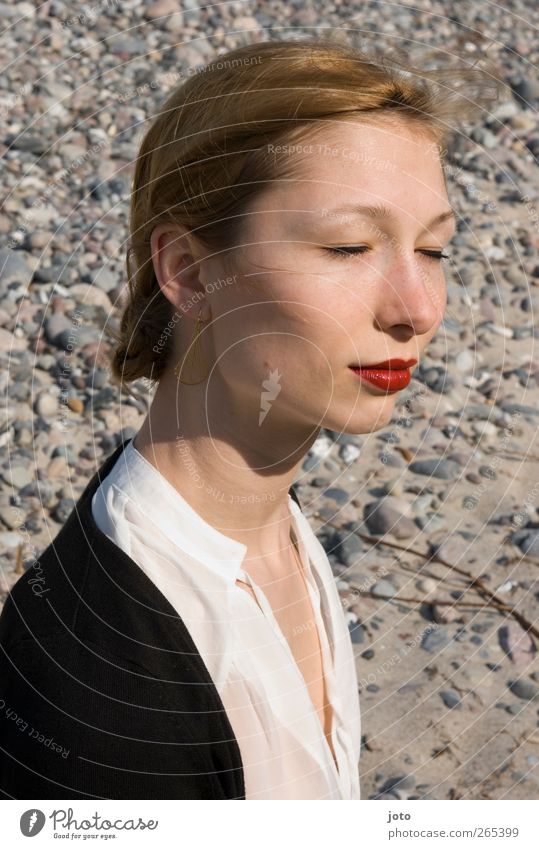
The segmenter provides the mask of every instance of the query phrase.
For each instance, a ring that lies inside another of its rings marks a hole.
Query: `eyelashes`
[[[366,246],[343,246],[339,247],[324,247],[324,250],[331,255],[343,258],[364,254],[370,249]],[[450,255],[444,254],[445,253],[425,249],[420,251],[423,255],[432,260],[438,262],[445,260],[450,259]]]

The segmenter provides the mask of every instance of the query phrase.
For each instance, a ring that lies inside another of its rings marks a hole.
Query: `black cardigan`
[[[97,527],[91,512],[92,496],[130,440],[126,438],[94,474],[56,538],[13,586],[0,616],[0,798],[25,799],[245,799],[244,775],[239,747],[217,689],[182,619],[145,573]],[[289,492],[299,505],[293,486]]]

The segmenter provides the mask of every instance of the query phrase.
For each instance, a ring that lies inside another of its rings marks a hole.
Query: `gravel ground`
[[[434,46],[473,62],[488,53],[508,87],[507,98],[456,144],[446,164],[450,200],[460,216],[447,273],[449,300],[445,320],[407,390],[401,394],[391,426],[370,435],[352,436],[323,431],[304,462],[297,493],[329,555],[348,617],[360,681],[364,743],[361,765],[362,797],[392,799],[536,799],[539,794],[539,678],[536,659],[539,544],[539,448],[537,444],[539,363],[535,347],[539,288],[538,117],[538,7],[531,2],[457,4],[454,14],[441,2],[386,4],[378,2],[233,2],[200,9],[193,0],[105,2],[83,5],[49,2],[0,4],[5,29],[0,42],[0,148],[3,170],[0,216],[0,376],[5,399],[0,416],[0,605],[12,585],[58,531],[95,468],[127,436],[135,434],[149,405],[148,389],[140,383],[138,398],[121,399],[109,381],[102,331],[109,314],[122,302],[129,187],[144,120],[189,70],[240,44],[337,28],[356,29],[412,53]],[[67,379],[61,366],[71,356]]]

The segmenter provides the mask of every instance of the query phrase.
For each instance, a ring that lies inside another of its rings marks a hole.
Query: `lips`
[[[418,360],[412,359],[406,360],[395,358],[380,363],[361,366],[350,366],[351,370],[362,380],[368,381],[376,386],[389,392],[399,391],[406,388],[412,378],[409,370],[410,366],[415,365]]]
[[[397,369],[410,367],[416,364],[417,360],[413,359],[405,360],[397,358],[393,358],[380,363],[360,365],[355,365],[350,367],[354,369],[374,369],[372,368],[381,369]]]

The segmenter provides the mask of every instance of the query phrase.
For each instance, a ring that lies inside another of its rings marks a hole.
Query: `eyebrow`
[[[325,210],[325,215],[336,215],[349,213],[374,219],[389,218],[394,218],[393,214],[388,207],[381,205],[371,205],[354,204],[346,206],[327,210]],[[426,227],[427,230],[451,219],[456,220],[455,211],[451,208],[449,208],[433,218]]]

